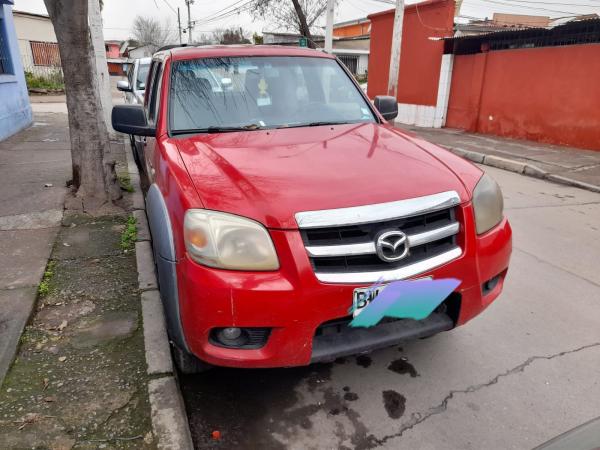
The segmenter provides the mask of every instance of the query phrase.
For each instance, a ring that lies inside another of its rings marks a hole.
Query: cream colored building
[[[60,65],[60,59],[57,41],[51,21],[47,15],[29,13],[18,11],[13,11],[14,22],[22,61],[25,71],[37,73],[45,73],[50,70],[57,70]]]

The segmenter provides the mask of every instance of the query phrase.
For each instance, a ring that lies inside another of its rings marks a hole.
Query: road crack
[[[498,383],[500,379],[522,372],[530,365],[537,360],[550,360],[596,347],[600,347],[600,342],[597,342],[579,347],[575,349],[563,351],[555,354],[543,356],[534,356],[530,357],[522,363],[508,370],[497,375],[487,382],[469,386],[465,389],[459,390],[453,390],[448,393],[439,404],[431,408],[425,413],[418,412],[412,413],[409,421],[404,424],[396,433],[377,439],[377,445],[381,446],[391,439],[402,436],[405,432],[410,430],[434,416],[443,413],[447,410],[448,404],[457,394],[467,394],[475,392]]]

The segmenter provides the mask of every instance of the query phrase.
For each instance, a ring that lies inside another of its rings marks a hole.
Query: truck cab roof
[[[278,56],[301,57],[315,57],[335,59],[335,56],[329,54],[319,50],[297,47],[280,46],[270,45],[210,45],[208,46],[180,46],[159,51],[154,55],[168,55],[174,60],[184,60],[201,58],[220,57],[262,56]]]

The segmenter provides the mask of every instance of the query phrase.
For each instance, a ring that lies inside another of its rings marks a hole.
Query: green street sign
[[[308,47],[308,39],[305,37],[300,37],[299,40],[299,47]]]

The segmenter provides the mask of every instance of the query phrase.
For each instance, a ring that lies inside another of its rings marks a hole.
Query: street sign
[[[308,47],[308,39],[305,37],[300,37],[299,40],[299,47]]]

